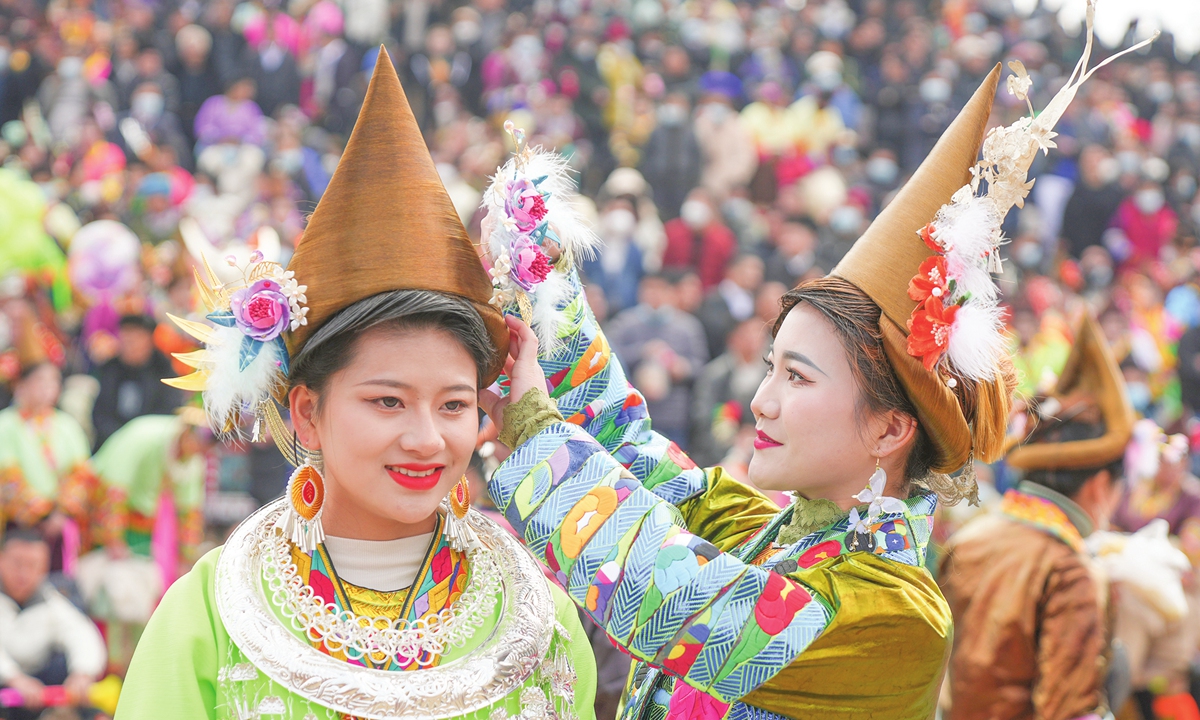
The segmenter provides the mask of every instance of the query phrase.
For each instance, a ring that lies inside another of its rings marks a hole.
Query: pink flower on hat
[[[238,327],[245,335],[262,342],[266,342],[276,339],[288,326],[291,315],[289,300],[283,293],[279,283],[271,279],[262,279],[247,288],[234,292],[230,299],[230,308]]]

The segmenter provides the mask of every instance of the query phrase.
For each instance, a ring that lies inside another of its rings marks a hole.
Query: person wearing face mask
[[[255,99],[265,115],[273,116],[280,106],[287,104],[300,105],[301,80],[297,61],[286,44],[276,36],[275,10],[269,10],[265,28],[266,35],[257,47],[249,45],[243,50],[239,65],[247,70],[257,89]],[[368,13],[364,12],[357,20],[365,20]]]
[[[566,51],[555,55],[553,76],[564,93],[572,95],[572,109],[584,123],[589,137],[601,153],[605,153],[607,134],[601,108],[608,91],[600,75],[596,60],[598,46],[590,22],[593,18],[587,14],[577,18],[570,34]],[[599,185],[605,177],[602,173],[594,184]]]
[[[1123,460],[1134,422],[1134,412],[1120,372],[1096,321],[1087,313],[1075,334],[1072,352],[1054,390],[1014,422],[1006,463],[1023,474],[1020,482],[1006,494],[997,511],[978,517],[949,539],[938,576],[955,621],[955,642],[949,665],[950,720],[971,720],[1001,717],[1064,720],[1101,717],[1107,712],[1106,682],[1108,670],[1107,584],[1084,545],[1094,529],[1105,530],[1119,494]]]
[[[80,139],[84,120],[94,103],[104,101],[116,107],[116,95],[108,81],[92,84],[83,75],[84,58],[69,54],[60,59],[53,74],[46,77],[38,88],[37,99],[54,140],[72,146]]]
[[[729,72],[709,71],[699,78],[700,98],[693,124],[694,131],[703,157],[700,183],[717,200],[728,197],[733,189],[746,186],[754,176],[759,161],[753,138],[734,108],[742,96],[742,83],[738,77]]]
[[[724,223],[714,207],[707,191],[702,188],[696,188],[690,192],[681,207],[679,217],[666,223],[667,246],[663,256],[663,268],[697,269],[704,291],[708,291],[719,283],[724,276],[726,268],[736,252],[738,245],[737,237]]]
[[[1103,236],[1125,195],[1118,182],[1119,170],[1116,162],[1101,145],[1087,145],[1081,150],[1078,160],[1079,178],[1064,209],[1061,230],[1065,250],[1070,257],[1080,259],[1088,247],[1103,245]]]
[[[644,388],[649,411],[653,413],[658,431],[685,449],[689,446],[690,411],[694,380],[709,358],[703,327],[695,317],[678,309],[676,294],[678,271],[645,276],[640,284],[638,304],[617,314],[609,324],[609,340],[615,353],[629,359],[629,372],[634,383]]]
[[[604,243],[596,257],[585,259],[581,265],[581,270],[591,283],[595,283],[602,288],[609,304],[610,312],[615,313],[636,304],[638,284],[644,272],[643,254],[635,239],[638,222],[634,201],[630,196],[620,196],[607,201],[601,213],[597,230]]]
[[[213,38],[211,33],[201,25],[189,24],[180,29],[175,36],[175,46],[181,67],[178,71],[181,103],[179,117],[190,146],[195,146],[195,138],[193,132],[196,114],[206,99],[221,94],[222,88],[216,62],[212,56]]]
[[[949,80],[936,73],[931,72],[921,79],[917,86],[917,98],[909,107],[908,125],[912,128],[911,139],[905,149],[904,166],[914,167],[920,159],[928,153],[954,117],[954,111],[950,104],[952,99],[953,85]]]
[[[862,113],[862,104],[856,93],[845,84],[843,77],[843,60],[831,51],[817,51],[805,62],[805,69],[810,81],[801,88],[799,99],[792,105],[791,110],[799,116],[803,141],[809,150],[820,153],[832,145],[845,129],[858,130],[859,120]]]
[[[1113,227],[1122,231],[1130,246],[1130,253],[1123,263],[1126,267],[1136,267],[1159,261],[1162,249],[1173,240],[1178,226],[1178,215],[1165,201],[1163,189],[1157,181],[1145,180],[1137,186],[1133,194],[1124,200],[1118,207],[1112,222]]]
[[[128,127],[122,127],[121,123],[127,119],[133,121],[149,138],[151,143],[156,146],[166,145],[173,149],[179,166],[189,170],[194,169],[192,150],[178,116],[166,109],[164,94],[158,84],[147,82],[138,86],[131,97],[129,111],[121,115],[116,127],[110,135],[111,140],[122,147],[130,161],[140,160],[147,161],[147,157],[139,157],[136,151],[141,147],[131,142],[131,132]]]
[[[681,93],[672,93],[666,97],[656,110],[657,124],[646,145],[640,168],[647,182],[654,190],[654,201],[663,220],[670,220],[679,216],[680,209],[688,193],[699,181],[702,161],[701,152],[691,124],[691,108],[687,96]]]

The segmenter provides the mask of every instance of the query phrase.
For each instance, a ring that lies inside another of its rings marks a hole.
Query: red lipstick
[[[754,447],[756,450],[760,450],[772,447],[782,446],[782,444],[769,436],[761,430],[756,430],[757,437],[754,441]]]
[[[392,480],[402,487],[413,491],[422,492],[427,491],[437,486],[445,466],[437,464],[422,464],[411,463],[407,464],[390,465],[385,468]]]

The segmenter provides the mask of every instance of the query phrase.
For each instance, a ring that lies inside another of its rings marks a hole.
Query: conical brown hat
[[[924,226],[934,220],[939,209],[951,200],[952,195],[971,180],[970,171],[977,161],[1000,78],[1000,64],[996,65],[912,176],[857,241],[832,273],[849,281],[866,293],[883,311],[880,322],[885,351],[906,392],[918,411],[919,420],[939,455],[934,470],[953,473],[965,464],[973,449],[972,424],[978,424],[981,413],[976,411],[970,424],[956,395],[937,374],[927,371],[919,359],[907,354],[907,322],[916,305],[907,292],[910,280],[917,274],[920,264],[934,253],[917,235]],[[1003,440],[1004,423],[1002,418],[998,428],[976,428]],[[1004,412],[987,412],[989,425],[996,424],[995,418],[1006,414],[1007,402]],[[991,453],[977,448],[976,456],[986,460]],[[990,393],[994,398],[1005,393]]]
[[[289,353],[294,357],[314,331],[346,306],[379,293],[405,289],[429,290],[460,296],[470,301],[482,316],[497,352],[495,365],[481,383],[489,384],[498,376],[508,349],[508,331],[501,314],[490,305],[491,283],[441,181],[388,54],[382,47],[359,117],[333,177],[314,212],[287,269],[294,271],[298,282],[307,286],[308,324],[291,333],[287,340]]]
[[[44,330],[32,315],[27,315],[23,319],[18,329],[18,334],[16,340],[16,347],[18,364],[22,373],[50,360],[40,335]]]
[[[1007,463],[1012,467],[1025,470],[1046,470],[1098,468],[1121,459],[1132,434],[1135,417],[1122,374],[1109,346],[1091,313],[1086,313],[1076,334],[1072,350],[1052,396],[1060,409],[1054,414],[1060,417],[1078,414],[1080,410],[1098,409],[1106,432],[1099,438],[1056,443],[1036,442],[1037,428],[1031,433],[1036,441],[1016,446],[1007,456]]]

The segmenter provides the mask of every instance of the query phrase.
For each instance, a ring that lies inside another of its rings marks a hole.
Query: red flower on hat
[[[947,264],[945,258],[940,255],[935,255],[926,259],[919,267],[918,274],[909,282],[908,294],[911,299],[919,303],[923,303],[931,297],[944,298],[947,292],[949,280],[947,272]]]
[[[926,370],[932,371],[947,350],[953,323],[959,308],[957,305],[945,307],[939,297],[931,297],[914,311],[907,323],[909,334],[907,352],[911,355],[921,359]]]
[[[930,249],[939,254],[945,252],[933,235],[936,229],[933,223],[929,223],[917,232],[923,241]]]

